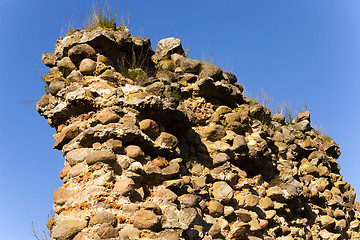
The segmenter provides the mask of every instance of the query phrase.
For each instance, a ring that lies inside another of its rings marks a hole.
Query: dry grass
[[[128,9],[126,6],[123,10],[123,13],[119,17],[119,11],[113,9],[107,1],[101,6],[95,1],[89,10],[86,17],[82,17],[82,23],[78,24],[74,16],[68,19],[65,25],[61,30],[61,36],[65,36],[69,35],[75,31],[79,30],[85,30],[92,26],[96,25],[108,30],[114,30],[120,27],[129,25],[129,18]]]
[[[262,104],[263,105],[267,108],[271,110],[272,114],[280,113],[281,114],[285,116],[285,118],[286,122],[291,123],[296,118],[298,113],[309,110],[309,104],[305,103],[301,104],[298,104],[295,108],[291,102],[287,102],[283,101],[279,103],[276,105],[274,105],[273,98],[267,92],[262,89],[258,92],[258,94],[253,96],[252,92],[247,92],[243,93],[250,99],[250,105]]]

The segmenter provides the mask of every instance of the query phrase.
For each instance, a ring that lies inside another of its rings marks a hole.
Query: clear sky
[[[358,158],[360,129],[359,121],[360,83],[360,0],[240,0],[228,1],[194,0],[172,1],[168,0],[146,1],[133,0],[117,2],[109,1],[111,6],[127,7],[130,18],[129,28],[132,34],[150,38],[154,49],[160,39],[173,36],[181,38],[184,46],[189,48],[191,58],[201,59],[212,54],[216,64],[235,73],[247,91],[255,95],[262,89],[273,98],[273,105],[285,101],[294,105],[307,103],[310,107],[312,121],[326,129],[328,135],[340,144],[342,155],[339,160],[345,180],[351,183],[360,195],[360,162]],[[13,240],[34,239],[31,235],[31,221],[37,222],[44,230],[48,214],[52,208],[53,191],[62,185],[59,176],[64,160],[60,151],[52,150],[54,130],[49,127],[45,119],[36,114],[35,103],[24,105],[17,104],[23,100],[38,100],[44,92],[42,88],[43,84],[37,72],[37,64],[42,74],[46,74],[47,68],[41,63],[41,54],[45,52],[53,52],[55,41],[62,33],[70,19],[81,21],[87,14],[91,5],[90,0],[0,0],[0,68],[1,88],[0,101],[1,105],[0,120],[0,214],[0,227],[1,239]]]

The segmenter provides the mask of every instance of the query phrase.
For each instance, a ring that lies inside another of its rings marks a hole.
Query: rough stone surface
[[[212,188],[212,193],[215,199],[221,202],[222,201],[230,201],[232,198],[234,193],[232,188],[225,182],[223,181],[218,181],[220,182],[215,182]]]
[[[70,219],[68,220],[64,220],[60,222],[53,228],[52,233],[52,237],[57,240],[69,240],[73,238],[76,234],[84,228],[85,228],[87,224],[86,220],[74,220]]]
[[[214,65],[184,57],[180,40],[175,38],[161,39],[155,54],[151,47],[150,39],[131,36],[128,29],[122,26],[105,29],[94,24],[86,30],[76,30],[56,42],[54,53],[44,53],[42,60],[50,69],[43,77],[50,90],[36,103],[36,109],[56,131],[54,148],[62,151],[66,166],[60,173],[62,184],[54,193],[54,216],[46,223],[51,232],[51,239],[74,239],[78,240],[101,239],[156,239],[160,240],[215,239],[307,239],[360,239],[360,205],[356,201],[354,188],[342,178],[337,160],[341,153],[337,143],[315,130],[310,123],[310,112],[306,111],[298,114],[296,119],[290,122],[281,114],[274,114],[262,104],[258,104],[243,95],[244,87],[236,83],[238,77]],[[141,59],[141,63],[133,62]]]
[[[177,138],[173,135],[169,133],[163,132],[162,132],[159,137],[155,140],[155,145],[164,148],[173,148],[177,146],[178,142]]]
[[[73,63],[69,57],[64,57],[64,58],[60,60],[57,64],[57,66],[62,73],[64,77],[68,76],[72,71],[76,69],[76,67],[74,63]]]
[[[158,124],[154,121],[150,119],[146,119],[139,122],[140,131],[141,130],[150,137],[153,138],[158,137],[160,133]]]
[[[98,212],[91,218],[90,219],[90,224],[94,225],[99,224],[107,223],[113,226],[114,228],[117,224],[117,220],[115,216],[111,213],[107,212]]]
[[[136,227],[138,229],[155,229],[159,226],[157,226],[159,223],[159,219],[152,211],[144,210],[140,210],[135,214],[134,219],[134,227]]]
[[[117,122],[120,118],[117,114],[110,109],[106,108],[97,114],[96,117],[102,124],[106,124],[110,123]]]
[[[111,225],[108,223],[105,223],[101,224],[97,231],[97,233],[101,239],[106,239],[115,238],[119,236],[119,234],[117,230]]]
[[[123,196],[127,196],[131,194],[135,191],[135,182],[130,178],[125,178],[127,179],[123,179],[116,182],[114,186],[114,191]]]
[[[54,149],[61,149],[63,145],[67,143],[77,136],[79,134],[79,130],[77,126],[72,126],[63,130],[57,137],[55,142],[53,146]]]
[[[162,59],[163,57],[168,56],[169,56],[174,53],[182,54],[185,52],[184,51],[181,44],[181,40],[177,38],[171,37],[172,38],[168,38],[160,40],[157,46],[157,47],[155,55],[154,54],[152,58],[154,61],[158,61]]]

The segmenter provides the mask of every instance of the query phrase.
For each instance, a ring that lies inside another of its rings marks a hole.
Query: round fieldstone
[[[73,47],[68,51],[68,54],[70,58],[72,61],[77,63],[81,61],[82,59],[87,58],[91,58],[95,57],[96,53],[94,49],[90,46],[87,44],[81,44]]]
[[[88,58],[81,60],[81,62],[79,68],[80,72],[84,75],[93,75],[93,74],[96,69],[96,62]]]
[[[251,221],[252,217],[250,211],[243,209],[238,209],[240,210],[236,210],[235,213],[239,220],[241,220],[243,222],[247,222]]]
[[[272,209],[274,206],[274,204],[272,200],[268,197],[266,197],[262,198],[259,202],[259,207],[260,207],[265,210]]]
[[[49,87],[49,91],[52,95],[56,95],[57,92],[62,89],[65,88],[66,85],[64,81],[54,81],[50,83]]]
[[[132,194],[134,192],[135,188],[135,182],[130,178],[126,178],[116,182],[114,186],[114,191],[123,196],[128,196]]]
[[[73,166],[68,173],[68,176],[74,178],[72,177],[76,177],[86,172],[87,172],[88,169],[87,165],[83,164],[78,164],[74,166]]]
[[[158,228],[159,222],[159,218],[152,211],[140,209],[135,215],[133,224],[135,228],[140,229],[149,229],[153,230],[157,228]]]
[[[139,230],[131,226],[126,226],[125,224],[124,228],[119,231],[119,239],[131,239],[129,240],[136,239],[140,239],[140,237]]]
[[[117,114],[110,109],[109,108],[105,108],[107,109],[104,109],[98,113],[97,113],[96,117],[102,124],[106,124],[111,123],[118,122],[120,118]]]
[[[68,84],[73,83],[84,83],[83,75],[80,72],[80,71],[75,70],[73,71],[66,77],[66,81]]]
[[[90,220],[90,224],[94,225],[99,224],[107,223],[113,226],[114,228],[117,224],[117,220],[113,213],[105,212],[97,212]]]
[[[164,202],[173,202],[177,199],[177,195],[172,191],[168,189],[160,189],[156,191],[154,195],[154,199],[163,201]]]
[[[91,149],[89,148],[79,148],[81,149],[76,149],[71,151],[66,154],[65,158],[68,163],[72,166],[73,166],[84,161],[88,157],[91,152]]]
[[[115,161],[116,161],[116,155],[112,152],[108,150],[103,150],[99,151],[92,151],[86,158],[86,162],[88,165],[92,165],[98,163],[98,162],[111,163]]]
[[[115,238],[119,236],[118,230],[113,227],[113,226],[108,223],[104,223],[102,224],[101,224],[97,231],[97,233],[100,237],[100,239],[106,239]]]
[[[282,189],[280,187],[274,186],[276,187],[271,187],[268,189],[267,189],[266,193],[267,197],[268,197],[272,200],[277,201],[281,201],[285,199],[284,193]]]
[[[62,179],[67,176],[67,175],[71,169],[72,168],[68,165],[66,165],[62,170],[60,174],[60,179]]]
[[[146,134],[151,138],[155,138],[159,136],[160,132],[158,124],[153,120],[150,119],[146,119],[139,122],[140,130],[144,132]]]
[[[74,192],[65,188],[59,188],[54,191],[54,203],[57,204],[63,205],[64,204],[71,198],[73,197]]]
[[[145,155],[141,148],[139,146],[133,145],[129,145],[129,146],[125,148],[125,151],[127,156],[136,160],[141,160],[143,159]]]
[[[84,220],[80,220],[66,219],[68,220],[63,220],[60,222],[53,228],[51,236],[53,238],[57,240],[66,240],[71,239],[79,232],[86,227],[88,221]]]
[[[74,63],[73,63],[69,57],[65,57],[61,59],[57,64],[58,69],[62,72],[63,76],[63,77],[67,77],[72,71],[76,69],[76,67]]]

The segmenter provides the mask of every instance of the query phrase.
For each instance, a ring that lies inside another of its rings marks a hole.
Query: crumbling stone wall
[[[339,147],[333,140],[318,133],[310,126],[310,112],[300,113],[292,123],[287,123],[281,114],[273,114],[261,104],[254,104],[242,94],[243,89],[234,75],[221,69],[217,66],[182,56],[184,52],[179,39],[171,38],[160,40],[155,54],[151,48],[150,39],[131,36],[126,27],[115,30],[95,29],[76,31],[57,41],[54,53],[45,53],[41,59],[50,69],[44,77],[50,90],[37,102],[37,110],[56,130],[54,148],[62,150],[66,165],[59,175],[64,184],[54,192],[54,216],[47,223],[52,239],[60,240],[73,239],[238,239],[360,239],[359,228],[359,208],[353,187],[343,180],[337,160],[340,154]]]

